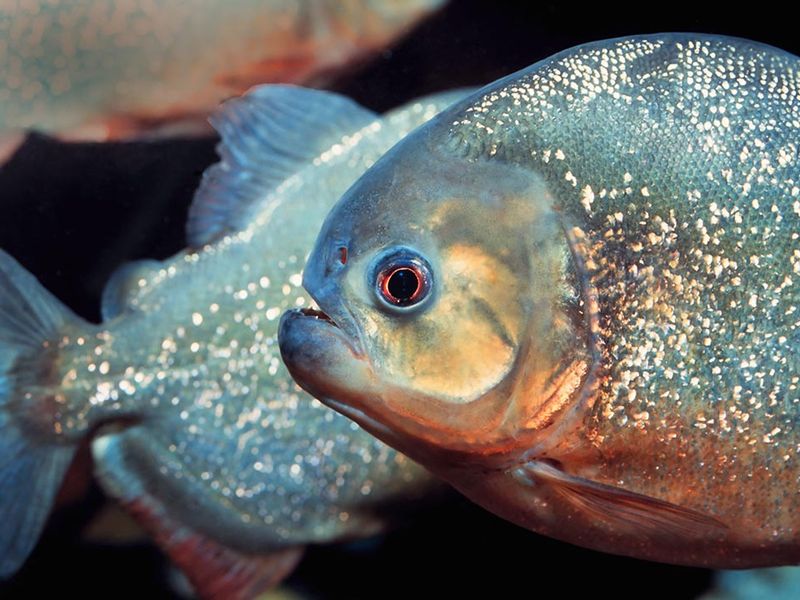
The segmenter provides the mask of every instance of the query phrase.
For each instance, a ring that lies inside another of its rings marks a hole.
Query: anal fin
[[[697,538],[720,537],[727,531],[727,526],[709,515],[655,498],[608,485],[595,482],[571,475],[546,461],[530,461],[513,472],[517,478],[528,483],[539,481],[548,483],[559,495],[575,506],[623,531],[655,538],[673,537],[684,538],[688,537]]]
[[[151,497],[146,496],[130,501],[125,501],[123,505],[186,576],[200,598],[215,600],[250,600],[279,583],[295,568],[303,553],[303,547],[291,547],[261,555],[247,554],[236,551],[210,539],[176,522],[167,515],[158,501]]]

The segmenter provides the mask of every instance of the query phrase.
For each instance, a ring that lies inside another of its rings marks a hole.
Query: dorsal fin
[[[265,196],[296,171],[349,134],[354,133],[375,120],[377,115],[345,97],[333,93],[285,85],[264,85],[253,88],[244,96],[226,102],[210,121],[222,138],[217,148],[221,161],[206,170],[189,212],[187,238],[190,246],[199,247],[229,233],[245,228]]]

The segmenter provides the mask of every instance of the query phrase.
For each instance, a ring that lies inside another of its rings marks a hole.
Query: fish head
[[[421,447],[467,452],[506,445],[528,424],[531,405],[546,402],[542,396],[576,355],[585,352],[582,320],[575,319],[574,282],[568,245],[545,185],[537,176],[518,167],[488,160],[470,160],[438,147],[422,129],[384,156],[346,193],[326,219],[304,273],[304,285],[321,310],[299,310],[284,314],[280,336],[281,351],[287,365],[300,386],[418,461]]]

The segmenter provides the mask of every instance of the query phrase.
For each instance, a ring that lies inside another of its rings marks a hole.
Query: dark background
[[[34,135],[0,172],[0,247],[12,254],[80,315],[98,320],[99,295],[110,272],[121,262],[142,257],[165,258],[183,247],[186,210],[203,169],[216,160],[213,139],[104,144],[62,144]],[[694,598],[709,585],[710,571],[655,564],[600,554],[546,539],[505,523],[453,494],[449,501],[422,508],[419,516],[379,539],[355,544],[312,548],[287,585],[314,598],[399,597],[425,595],[513,597],[551,595],[543,586],[554,586],[560,595],[587,594],[620,598]],[[749,6],[747,10],[687,3],[655,2],[613,6],[600,2],[586,8],[571,2],[491,2],[487,0],[452,0],[448,7],[382,56],[339,81],[335,89],[380,112],[423,94],[452,87],[484,84],[560,50],[587,41],[629,34],[665,31],[711,32],[753,38],[800,54],[800,40],[786,11],[768,3]],[[156,550],[144,544],[106,548],[81,541],[80,532],[102,501],[102,494],[92,486],[82,500],[57,511],[32,557],[14,579],[0,586],[0,597],[19,598],[54,592],[92,597],[122,592],[145,597],[169,597],[164,561]]]

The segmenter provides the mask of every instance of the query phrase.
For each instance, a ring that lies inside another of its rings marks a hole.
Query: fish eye
[[[379,257],[372,271],[375,292],[382,305],[392,309],[407,309],[418,306],[430,296],[432,285],[431,271],[427,262],[414,251],[403,248]]]

